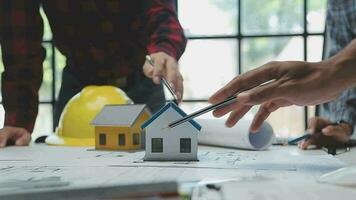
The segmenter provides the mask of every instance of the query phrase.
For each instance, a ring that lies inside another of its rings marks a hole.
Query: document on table
[[[238,179],[249,180],[261,176],[269,179],[288,180],[300,179],[307,180],[314,180],[323,174],[345,166],[342,162],[330,155],[304,155],[296,148],[289,147],[273,146],[267,151],[248,151],[236,149],[228,149],[205,146],[200,146],[198,154],[199,162],[179,162],[175,161],[167,162],[143,162],[144,151],[129,152],[121,151],[96,151],[92,148],[44,146],[16,147],[3,148],[0,152],[0,194],[22,191],[42,189],[51,190],[90,187],[98,186],[103,187],[124,184],[154,183],[174,181],[179,182],[224,179]]]
[[[296,180],[287,180],[268,178],[260,177],[256,177],[248,180],[240,180],[217,183],[213,185],[215,188],[219,188],[219,190],[214,190],[212,186],[208,187],[204,185],[197,187],[193,190],[192,200],[197,200],[202,199],[207,200],[211,199],[218,200],[222,199],[227,200],[243,199],[246,200],[286,200],[284,199],[293,200],[307,199],[310,200],[324,200],[347,199],[354,199],[356,192],[355,188],[347,187],[343,187],[324,184],[320,184],[314,181]]]
[[[241,119],[234,127],[230,128],[225,126],[225,119],[215,119],[203,118],[201,119],[197,119],[197,122],[202,126],[202,130],[199,134],[199,144],[219,146],[225,147],[246,149],[251,150],[265,150],[272,145],[274,139],[274,135],[272,127],[266,122],[263,123],[260,129],[257,133],[250,133],[249,128],[252,120]]]

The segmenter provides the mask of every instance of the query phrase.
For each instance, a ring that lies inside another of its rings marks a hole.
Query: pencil
[[[167,88],[173,97],[174,101],[174,104],[175,102],[178,106],[178,99],[174,91],[168,82],[163,76],[161,79],[163,83]],[[148,63],[153,67],[154,67],[154,60],[150,57],[152,56],[146,55],[146,57],[145,57]]]
[[[235,95],[233,96],[231,96],[225,100],[220,102],[216,104],[211,105],[195,112],[180,119],[173,122],[168,125],[169,128],[172,128],[181,124],[192,119],[208,112],[219,108],[225,106],[226,106],[237,101],[237,99]]]

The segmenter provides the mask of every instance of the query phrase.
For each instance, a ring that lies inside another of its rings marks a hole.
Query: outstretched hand
[[[342,123],[336,124],[332,122],[329,120],[319,117],[314,117],[309,120],[307,132],[311,134],[311,136],[309,139],[302,141],[304,142],[299,143],[299,148],[306,150],[311,145],[316,145],[317,148],[324,146],[334,145],[341,144],[348,142],[352,134],[352,129],[350,125],[346,123]]]
[[[270,62],[258,68],[236,77],[226,85],[209,98],[209,103],[217,103],[227,98],[232,95],[237,95],[237,102],[228,106],[224,107],[213,112],[214,116],[220,117],[230,112],[230,115],[225,124],[229,127],[234,126],[240,118],[248,112],[253,105],[261,105],[252,123],[250,128],[252,132],[257,132],[265,119],[274,111],[281,107],[293,105],[313,105],[322,103],[334,99],[340,94],[341,90],[338,82],[330,84],[335,69],[324,66],[320,63],[312,63],[297,61],[287,61],[283,62]],[[328,87],[324,86],[328,83]],[[266,84],[262,83],[269,82]]]

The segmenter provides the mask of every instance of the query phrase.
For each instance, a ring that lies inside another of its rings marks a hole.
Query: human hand
[[[177,97],[178,102],[181,102],[183,94],[183,78],[179,70],[178,64],[175,58],[174,58],[163,52],[158,52],[150,55],[151,57],[154,61],[155,66],[154,67],[148,63],[148,61],[145,62],[143,66],[143,71],[146,76],[152,79],[155,84],[160,84],[161,78],[165,77],[167,81],[170,85],[174,91]]]
[[[301,149],[305,150],[306,148],[307,150],[310,145],[316,145],[318,149],[319,148],[323,146],[327,146],[341,144],[346,143],[350,138],[352,133],[352,129],[350,125],[346,123],[344,123],[336,124],[326,119],[319,117],[314,117],[309,120],[307,132],[311,134],[311,136],[309,139],[305,140],[298,145]]]
[[[328,63],[312,63],[297,61],[287,61],[283,62],[270,62],[258,68],[237,76],[225,86],[218,91],[209,98],[209,103],[216,103],[226,99],[232,95],[237,95],[237,102],[213,111],[214,116],[219,117],[231,112],[226,124],[229,127],[231,127],[250,110],[253,105],[261,104],[259,110],[255,116],[250,128],[252,132],[257,132],[262,123],[271,113],[281,107],[293,105],[313,105],[328,101],[337,97],[341,91],[338,87],[338,82],[332,84],[328,84],[332,80],[333,73],[333,69],[323,65],[328,65]],[[268,81],[270,81],[268,84],[260,85]],[[328,87],[324,87],[327,83]]]
[[[31,140],[31,135],[26,129],[17,127],[5,126],[4,128],[0,129],[0,148],[2,148],[6,146],[14,145],[19,146],[25,146],[29,144]]]

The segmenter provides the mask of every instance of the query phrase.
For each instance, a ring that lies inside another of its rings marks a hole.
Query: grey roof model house
[[[151,114],[149,110],[146,105],[140,104],[130,104],[126,105],[108,105],[104,106],[102,110],[98,113],[91,123],[95,128],[95,145],[96,149],[117,150],[131,150],[140,149],[143,141],[141,126],[144,122],[150,118]]]
[[[150,118],[151,119],[144,123],[141,128],[145,130],[146,139],[145,144],[146,150],[144,160],[149,161],[174,161],[178,160],[187,161],[197,161],[198,143],[198,134],[201,128],[201,127],[196,121],[192,120],[179,125],[173,128],[167,128],[169,123],[186,116],[186,115],[176,104],[169,102]]]

